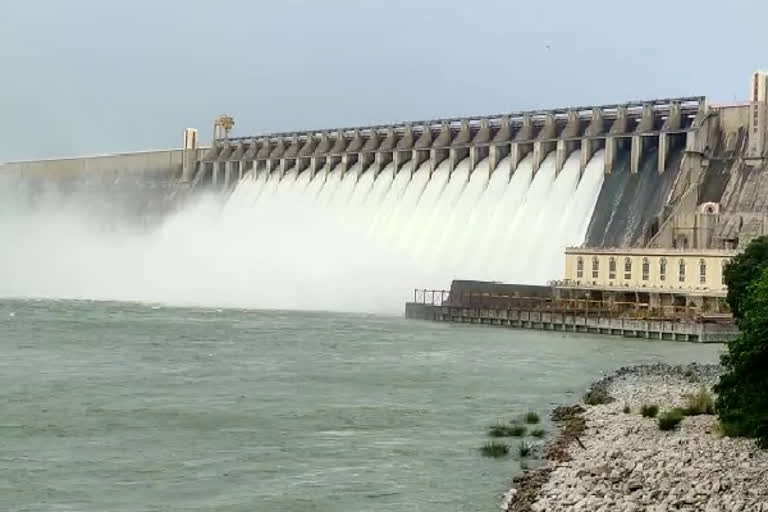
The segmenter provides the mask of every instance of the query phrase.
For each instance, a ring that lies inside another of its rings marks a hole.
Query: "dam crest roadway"
[[[295,167],[298,174],[307,170],[313,175],[324,169],[330,170],[339,166],[343,174],[357,162],[360,174],[371,168],[376,175],[388,164],[393,163],[396,171],[412,173],[427,161],[430,172],[447,159],[451,173],[460,161],[468,158],[471,172],[482,159],[489,158],[489,173],[499,170],[499,163],[508,156],[510,177],[524,157],[531,154],[534,174],[538,170],[547,155],[554,150],[556,172],[560,172],[570,154],[580,148],[580,174],[597,150],[605,149],[604,171],[608,174],[614,169],[619,151],[630,149],[630,172],[637,173],[645,151],[651,147],[658,147],[658,173],[665,172],[670,147],[683,144],[687,152],[703,153],[703,139],[695,136],[709,114],[704,96],[695,96],[605,105],[529,111],[479,117],[455,118],[350,128],[277,133],[235,138],[223,137],[215,139],[211,147],[203,151],[193,147],[186,147],[181,181],[228,188],[250,171],[284,174]]]

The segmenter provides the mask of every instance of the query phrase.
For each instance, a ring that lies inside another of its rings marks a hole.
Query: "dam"
[[[91,284],[101,298],[199,304],[211,301],[246,307],[324,308],[369,311],[392,310],[417,287],[440,289],[461,278],[542,286],[563,277],[563,255],[568,247],[631,249],[635,248],[736,249],[763,230],[766,204],[745,197],[763,184],[764,97],[736,105],[712,106],[703,95],[382,125],[230,137],[231,125],[216,125],[211,145],[201,146],[196,130],[186,130],[183,148],[130,154],[8,163],[0,165],[0,188],[25,191],[10,203],[43,206],[53,193],[59,204],[80,212],[76,232],[86,240],[71,261],[91,261],[92,221],[99,220],[99,261],[142,261],[141,271],[126,270],[125,282],[97,283],[87,265],[78,266],[78,285],[57,279],[30,287],[20,278],[2,294],[80,297]],[[121,222],[140,220],[120,251],[101,241],[115,235],[103,225],[106,218]],[[201,200],[214,201],[215,208],[200,214]],[[20,251],[13,262],[26,260]]]

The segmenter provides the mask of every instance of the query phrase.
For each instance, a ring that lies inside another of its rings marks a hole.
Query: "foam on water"
[[[341,166],[315,173],[290,168],[283,174],[262,169],[247,174],[222,206],[219,200],[204,196],[164,220],[159,227],[145,232],[97,225],[74,201],[56,203],[56,208],[19,206],[0,217],[0,238],[10,242],[0,255],[0,296],[150,301],[173,304],[296,309],[326,309],[399,313],[414,287],[448,288],[452,279],[480,279],[537,284],[562,277],[564,247],[582,243],[603,181],[603,153],[597,152],[580,178],[578,150],[556,174],[554,154],[549,154],[535,174],[528,155],[511,175],[509,158],[503,159],[492,173],[486,158],[472,171],[466,158],[452,170],[447,159],[432,170],[428,161],[413,171],[409,161],[397,173],[392,162],[377,173],[356,163],[344,172]]]

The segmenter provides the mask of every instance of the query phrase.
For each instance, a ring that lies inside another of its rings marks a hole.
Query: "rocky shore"
[[[512,489],[505,495],[501,508],[507,512],[556,512],[560,511],[631,512],[701,511],[708,512],[768,512],[768,451],[760,451],[753,440],[724,438],[719,434],[717,420],[713,415],[688,416],[673,431],[659,430],[657,419],[641,417],[641,405],[655,403],[663,410],[684,405],[686,396],[697,392],[703,385],[711,389],[722,369],[716,365],[673,366],[658,364],[623,368],[593,384],[588,393],[600,394],[608,403],[557,408],[552,417],[561,427],[559,435],[548,444],[542,455],[548,463],[515,478]],[[623,412],[628,404],[630,413]]]

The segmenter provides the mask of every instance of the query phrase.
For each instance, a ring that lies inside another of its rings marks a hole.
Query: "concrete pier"
[[[581,313],[555,313],[535,311],[464,307],[457,307],[408,302],[406,306],[405,313],[406,318],[413,319],[468,324],[476,324],[505,327],[618,336],[626,337],[708,343],[724,343],[738,335],[738,330],[732,325],[725,326],[691,321],[671,321],[622,318],[607,318]]]
[[[664,172],[670,141],[677,137],[698,140],[693,134],[699,129],[694,121],[707,114],[707,105],[703,97],[686,97],[619,104],[521,112],[490,116],[420,121],[410,123],[314,131],[269,134],[251,137],[217,139],[206,153],[185,168],[185,176],[194,176],[194,183],[230,187],[244,172],[280,172],[281,177],[291,167],[300,172],[316,173],[322,169],[328,171],[338,166],[344,173],[357,163],[361,172],[371,169],[376,173],[392,162],[396,171],[412,173],[426,163],[431,172],[447,159],[450,172],[466,158],[471,172],[487,157],[490,174],[496,172],[502,159],[509,157],[509,168],[502,170],[511,176],[525,157],[531,153],[534,173],[538,170],[548,155],[554,151],[556,172],[562,169],[569,155],[581,148],[581,172],[596,151],[605,147],[605,172],[610,173],[615,165],[618,149],[629,146],[632,172],[637,172],[646,148],[659,146],[659,172]]]

